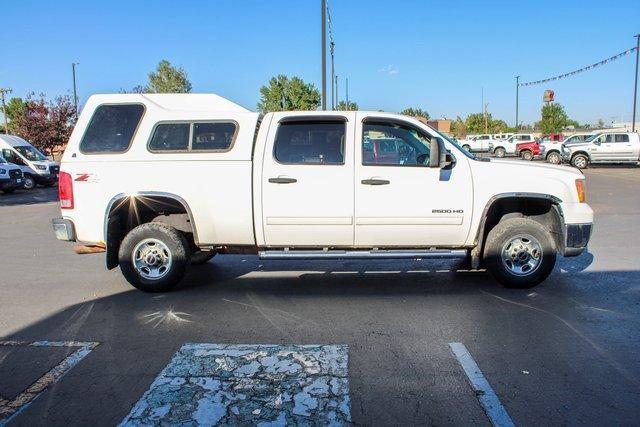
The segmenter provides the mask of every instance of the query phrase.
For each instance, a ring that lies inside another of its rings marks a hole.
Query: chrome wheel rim
[[[496,155],[496,156],[500,158],[504,157],[505,153],[505,151],[503,150],[497,150]]]
[[[530,235],[519,235],[512,238],[506,242],[502,249],[502,262],[506,269],[511,273],[517,276],[526,276],[535,272],[541,264],[543,256],[542,252],[542,248],[540,244],[535,238]]]
[[[27,177],[24,182],[24,188],[27,189],[31,189],[35,187],[35,182],[33,178]]]
[[[144,240],[137,244],[133,251],[132,258],[133,264],[138,274],[144,278],[150,280],[158,280],[165,276],[170,270],[172,263],[172,256],[170,251],[164,243],[157,239],[150,238]]]
[[[553,153],[549,155],[548,160],[550,163],[554,164],[558,164],[559,162],[559,155],[554,153]]]
[[[585,158],[580,156],[575,159],[575,163],[576,167],[581,168],[585,167],[586,166],[586,162]]]

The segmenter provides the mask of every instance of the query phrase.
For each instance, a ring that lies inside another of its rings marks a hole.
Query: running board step
[[[325,259],[335,259],[339,260],[350,259],[406,259],[417,258],[440,259],[462,259],[468,256],[467,250],[437,250],[355,250],[351,251],[345,250],[268,250],[259,252],[259,258],[266,260],[290,260],[295,259],[302,260]]]

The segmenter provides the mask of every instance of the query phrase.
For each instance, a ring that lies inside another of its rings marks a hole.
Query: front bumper
[[[0,190],[8,190],[15,189],[22,186],[23,182],[22,178],[4,178],[0,179]]]
[[[55,218],[52,220],[52,224],[55,235],[58,240],[69,241],[76,241],[75,227],[72,221],[68,219],[62,218]]]
[[[563,231],[564,236],[563,237],[564,247],[562,251],[563,256],[568,257],[579,256],[584,250],[586,248],[592,233],[593,225],[591,222],[586,224],[566,224]]]

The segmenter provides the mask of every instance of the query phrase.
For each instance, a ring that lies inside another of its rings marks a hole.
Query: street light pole
[[[518,119],[519,99],[519,77],[521,76],[516,76],[516,100],[515,121],[515,133],[518,133],[519,124]]]
[[[74,102],[76,121],[78,117],[77,91],[76,86],[76,65],[79,65],[79,63],[72,63],[73,88]]]
[[[334,54],[335,50],[335,43],[331,42],[330,44],[331,66],[331,80],[333,83],[333,81],[335,77]],[[331,89],[331,109],[334,110],[336,104],[334,100],[335,100],[334,88],[333,84],[332,84]]]
[[[632,128],[632,132],[635,132],[636,114],[637,89],[638,85],[638,67],[640,52],[640,34],[633,36],[637,38],[636,51],[636,66],[635,71],[634,94],[633,107]]]
[[[346,80],[346,107],[348,112],[350,110],[349,101],[349,82],[347,77]]]
[[[335,90],[336,108],[337,108],[339,103],[338,88],[338,75],[335,75]]]
[[[322,110],[326,110],[326,51],[326,0],[321,0],[321,35],[322,67]]]
[[[8,88],[0,88],[0,92],[2,104],[2,108],[4,119],[4,124],[5,134],[9,135],[8,134],[8,124],[6,107],[5,100],[5,94],[10,92],[11,94],[12,90]]]

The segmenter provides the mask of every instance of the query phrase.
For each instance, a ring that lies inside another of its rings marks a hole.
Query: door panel
[[[353,202],[354,198],[353,179],[353,120],[347,120],[348,115],[355,117],[355,113],[348,113],[344,116],[337,116],[332,119],[305,119],[301,115],[300,120],[277,123],[270,128],[264,157],[262,175],[263,227],[267,246],[353,246]]]
[[[472,205],[472,188],[470,170],[466,157],[458,153],[458,163],[450,170],[428,167],[428,159],[420,156],[428,153],[428,130],[382,118],[368,117],[363,125],[360,115],[356,126],[355,205],[355,245],[362,247],[389,247],[448,246],[464,244],[469,230]],[[383,159],[373,157],[367,148],[377,140],[394,140],[398,150],[396,160],[390,162],[389,157]],[[369,180],[384,181],[385,185],[367,185]],[[417,135],[413,140],[411,134]]]

